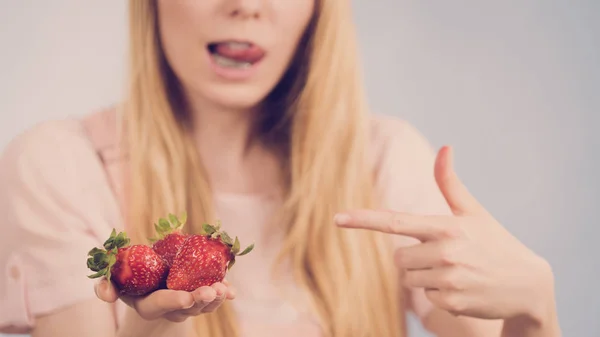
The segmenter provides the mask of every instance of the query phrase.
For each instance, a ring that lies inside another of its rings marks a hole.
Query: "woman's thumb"
[[[103,277],[97,281],[94,286],[94,289],[97,297],[102,300],[109,303],[113,303],[118,299],[118,295],[113,285],[104,277]]]

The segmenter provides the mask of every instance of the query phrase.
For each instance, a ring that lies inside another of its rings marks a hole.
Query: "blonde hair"
[[[265,101],[265,107],[283,108],[284,113],[264,116],[264,137],[272,137],[285,148],[286,198],[278,223],[285,224],[285,236],[279,261],[291,264],[296,283],[310,295],[312,307],[326,336],[404,336],[404,326],[397,272],[394,268],[391,247],[387,237],[375,232],[342,230],[333,225],[333,215],[339,210],[376,206],[376,192],[373,187],[373,167],[369,163],[366,151],[369,125],[365,97],[361,83],[349,2],[345,0],[316,1],[313,19],[298,50],[295,62],[274,91]],[[133,242],[145,242],[153,233],[153,222],[168,213],[187,209],[189,217],[187,231],[198,232],[200,223],[214,221],[211,189],[196,149],[186,131],[182,116],[176,114],[173,79],[160,46],[155,0],[130,0],[130,87],[123,107],[124,147],[129,157],[129,168],[126,173],[126,217]],[[229,337],[238,335],[235,313],[230,303],[226,303],[214,313],[195,316],[197,336]],[[142,327],[136,326],[126,335],[147,334]],[[128,320],[134,320],[135,313],[129,310]]]

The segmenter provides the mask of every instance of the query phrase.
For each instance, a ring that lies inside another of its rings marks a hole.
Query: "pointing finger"
[[[456,226],[452,225],[455,218],[444,216],[421,216],[387,211],[365,210],[355,210],[335,215],[334,220],[338,226],[346,228],[367,229],[387,233],[409,236],[417,239],[421,241],[426,241],[450,237],[453,237],[458,234]]]

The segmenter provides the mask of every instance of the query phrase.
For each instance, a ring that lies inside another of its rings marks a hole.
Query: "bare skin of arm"
[[[212,312],[226,299],[232,300],[235,296],[234,289],[218,282],[211,287],[203,287],[191,293],[168,291],[159,291],[149,296],[135,300],[123,298],[124,302],[138,312],[139,316],[131,316],[135,321],[124,322],[125,326],[119,328],[119,331],[128,331],[128,323],[139,327],[142,320],[144,328],[143,337],[149,337],[171,335],[181,335],[187,328],[187,324],[182,324],[187,318],[207,312]],[[120,337],[115,322],[114,302],[118,300],[115,290],[107,281],[103,280],[96,285],[96,292],[99,298],[85,301],[50,314],[36,317],[35,329],[31,332],[31,337],[68,337],[72,336],[101,337]]]
[[[504,320],[486,320],[467,317],[458,317],[453,315],[446,311],[436,308],[426,317],[423,323],[425,328],[436,336],[441,337],[530,337],[559,337],[561,334],[557,316],[553,310],[548,310],[548,314],[545,318],[541,317],[537,318],[526,316]]]
[[[503,322],[500,320],[486,320],[463,317],[457,317],[442,309],[436,308],[423,320],[423,324],[426,330],[439,337],[500,337]]]
[[[31,332],[31,337],[68,337],[72,336],[101,337],[116,337],[116,331],[113,305],[100,301],[97,299],[91,299],[66,308],[51,314],[36,317],[35,329]]]

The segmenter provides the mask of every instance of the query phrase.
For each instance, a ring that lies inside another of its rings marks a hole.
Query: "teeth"
[[[252,46],[248,43],[240,42],[227,42],[226,44],[230,49],[241,50],[250,48]]]
[[[214,54],[213,56],[216,63],[220,66],[230,68],[235,68],[242,69],[247,68],[251,66],[251,63],[247,62],[242,62],[231,59],[217,54]]]

